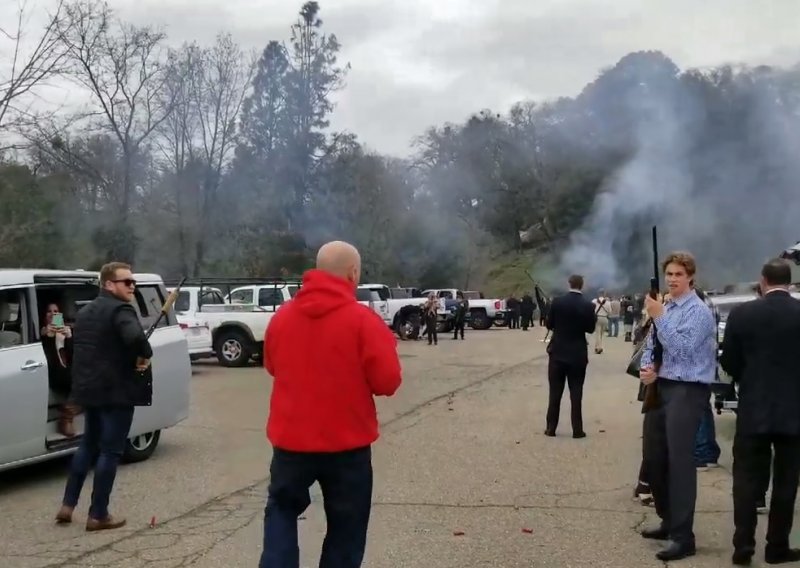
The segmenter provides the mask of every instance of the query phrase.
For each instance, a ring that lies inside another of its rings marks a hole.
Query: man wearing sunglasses
[[[97,297],[78,312],[73,331],[72,401],[85,409],[85,431],[79,448],[73,458],[61,508],[56,515],[57,523],[70,523],[86,478],[95,459],[93,489],[86,525],[86,531],[114,529],[125,525],[126,520],[110,516],[108,506],[119,462],[124,450],[134,413],[134,398],[136,389],[132,387],[137,378],[136,369],[147,369],[153,352],[131,302],[134,298],[136,282],[128,264],[113,262],[103,266],[100,272],[100,291]]]

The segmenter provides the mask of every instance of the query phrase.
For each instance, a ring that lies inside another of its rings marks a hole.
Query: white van
[[[44,325],[44,315],[49,303],[57,303],[67,325],[73,324],[77,311],[96,297],[99,291],[99,274],[95,272],[22,269],[0,269],[0,471],[54,458],[74,452],[79,445],[83,428],[83,414],[78,415],[74,422],[75,437],[66,438],[55,431],[59,405],[64,401],[49,388],[48,366],[41,340],[40,331]],[[175,425],[188,417],[191,370],[187,340],[171,310],[160,322],[149,340],[154,352],[152,360],[153,390],[151,406],[136,408],[123,460],[127,462],[143,461],[151,456],[159,442],[161,430]],[[133,304],[146,330],[157,320],[167,294],[161,278],[153,274],[136,274],[137,285]]]

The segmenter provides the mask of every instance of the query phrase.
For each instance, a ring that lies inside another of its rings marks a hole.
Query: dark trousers
[[[94,464],[93,489],[89,517],[96,519],[105,519],[108,515],[108,506],[116,475],[117,468],[124,451],[134,413],[134,407],[86,407],[85,412],[85,431],[78,450],[73,457],[62,503],[70,507],[77,506],[86,477]]]
[[[649,487],[649,473],[647,467],[647,460],[642,459],[638,478],[638,482]]]
[[[516,329],[520,327],[520,310],[511,310],[508,315],[509,319],[509,329]]]
[[[533,327],[533,312],[523,311],[521,314],[521,321],[522,329],[526,331],[529,327]]]
[[[571,407],[571,418],[573,433],[583,433],[582,408],[582,397],[587,365],[586,363],[573,363],[556,360],[551,357],[548,365],[549,399],[546,421],[546,427],[548,431],[555,431],[558,425],[560,413],[560,406],[566,384],[569,388]]]
[[[609,316],[609,324],[608,335],[611,337],[618,337],[619,333],[619,328],[620,318],[617,316]]]
[[[734,548],[744,550],[754,550],[757,519],[757,503],[764,495],[769,479],[770,463],[772,460],[773,482],[766,538],[766,552],[779,554],[789,548],[789,538],[793,524],[794,511],[800,473],[800,436],[776,435],[750,435],[737,433],[734,438],[733,453],[733,493],[735,530],[733,540]],[[771,455],[774,447],[774,461]]]
[[[431,315],[426,315],[425,320],[426,327],[425,332],[427,336],[428,340],[428,344],[434,343],[438,344],[437,319],[437,314]]]
[[[701,467],[710,464],[717,464],[721,454],[721,450],[716,440],[716,434],[714,418],[710,400],[703,412],[699,428],[697,432],[695,444],[694,457],[696,466]]]
[[[361,566],[365,550],[371,507],[373,476],[370,447],[333,453],[298,453],[274,448],[270,471],[270,480],[265,511],[263,548],[259,568],[299,568],[298,518],[310,504],[309,488],[317,481],[321,488],[327,523],[327,531],[323,542],[319,568],[357,568]]]
[[[710,387],[704,384],[673,381],[659,378],[658,383],[659,407],[646,412],[644,418],[643,453],[656,511],[672,540],[683,543],[694,543],[693,525],[697,493],[697,472],[694,460],[694,452],[696,435],[704,409],[708,403],[710,395]]]
[[[461,339],[464,339],[465,325],[465,319],[455,319],[454,324],[454,334],[452,338],[457,339],[459,332],[460,332]]]

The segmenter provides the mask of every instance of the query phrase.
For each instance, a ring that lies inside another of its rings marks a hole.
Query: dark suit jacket
[[[548,347],[549,356],[556,360],[576,364],[588,364],[588,350],[585,334],[594,332],[597,319],[593,304],[581,294],[576,292],[569,292],[564,295],[554,299],[546,319],[546,326],[552,333],[552,338]]]
[[[800,435],[800,368],[798,364],[797,351],[800,346],[800,302],[784,291],[774,291],[763,297],[737,306],[732,310],[727,320],[720,361],[723,368],[739,385],[737,420],[737,432],[748,434],[777,434]]]

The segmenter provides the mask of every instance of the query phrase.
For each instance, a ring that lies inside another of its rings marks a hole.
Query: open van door
[[[0,287],[0,469],[11,463],[35,457],[44,452],[48,391],[48,382],[46,358],[36,330],[35,299],[32,287]]]
[[[73,273],[61,274],[48,272],[34,276],[38,317],[41,318],[49,303],[56,303],[63,314],[65,324],[72,326],[80,309],[95,299],[99,292],[99,279],[96,273],[77,274]],[[67,437],[57,432],[57,423],[60,412],[59,408],[65,401],[62,396],[50,390],[46,376],[46,392],[43,399],[47,402],[42,421],[46,415],[46,448],[50,451],[58,451],[77,447],[85,429],[83,412],[73,418],[74,437]]]

